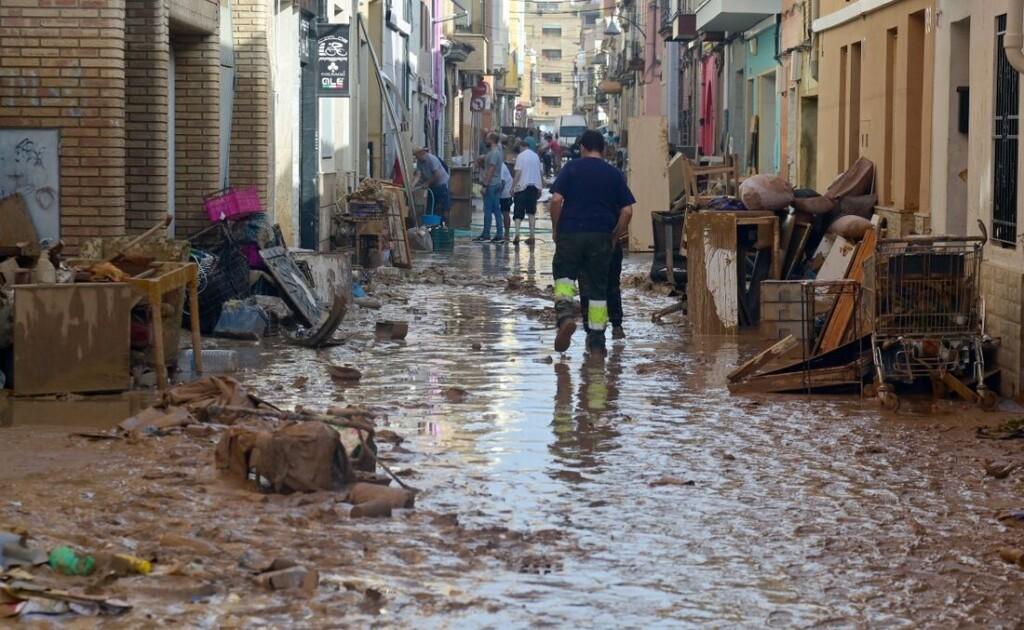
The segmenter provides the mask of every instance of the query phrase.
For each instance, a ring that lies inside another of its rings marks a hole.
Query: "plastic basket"
[[[261,211],[258,192],[256,188],[236,189],[229,187],[215,192],[205,197],[203,203],[208,219],[213,222],[217,222],[225,220],[236,220]]]
[[[435,227],[430,232],[434,251],[453,251],[454,247],[454,230],[449,228]]]
[[[442,217],[438,215],[432,214],[421,215],[421,220],[423,225],[428,227],[435,226],[439,226],[442,222]]]
[[[350,201],[348,205],[349,212],[353,219],[361,220],[365,220],[382,218],[385,214],[383,205],[379,202],[372,202]]]

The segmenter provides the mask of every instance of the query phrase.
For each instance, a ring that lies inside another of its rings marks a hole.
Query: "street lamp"
[[[623,33],[619,22],[620,20],[636,28],[637,32],[646,40],[646,34],[641,26],[632,19],[620,14],[609,18],[603,34],[610,37],[614,37]]]

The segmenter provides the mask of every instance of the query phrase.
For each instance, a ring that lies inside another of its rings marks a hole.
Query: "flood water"
[[[530,248],[459,241],[454,254],[418,257],[417,280],[372,284],[386,305],[380,312],[356,310],[345,325],[354,335],[345,345],[318,353],[273,342],[245,349],[250,365],[238,378],[279,406],[371,405],[387,412],[387,427],[406,438],[400,448],[382,446],[382,458],[398,471],[414,471],[406,480],[422,490],[415,511],[400,512],[391,521],[350,521],[329,511],[296,517],[297,503],[257,503],[219,497],[214,491],[151,476],[137,499],[125,499],[130,484],[95,491],[108,504],[53,509],[52,496],[77,497],[95,465],[97,483],[157,467],[191,479],[213,445],[161,443],[77,446],[110,450],[136,459],[124,468],[101,468],[99,463],[1,485],[0,492],[25,494],[0,506],[0,525],[26,522],[38,531],[59,515],[103,520],[102,510],[120,515],[91,530],[106,537],[138,538],[140,527],[163,526],[204,533],[222,548],[239,554],[247,546],[298,549],[320,559],[321,587],[314,601],[275,609],[255,596],[229,597],[247,583],[234,576],[235,556],[201,579],[232,584],[208,601],[166,604],[153,617],[131,617],[207,627],[266,623],[268,625],[393,627],[1017,627],[1024,622],[1020,569],[999,562],[996,549],[1021,543],[1021,533],[1000,524],[995,516],[1023,505],[1019,473],[1003,480],[986,479],[983,460],[994,457],[1018,457],[1016,443],[983,443],[974,438],[975,414],[949,403],[925,411],[883,414],[875,401],[856,397],[730,397],[724,375],[763,346],[763,339],[695,339],[678,320],[658,326],[649,315],[672,300],[636,290],[627,290],[627,340],[609,342],[606,358],[590,357],[582,350],[583,331],[564,357],[552,351],[551,304],[527,291],[505,291],[504,278],[517,274],[542,289],[550,284],[551,245]],[[384,602],[367,610],[339,594],[346,579],[376,585]],[[374,319],[408,319],[411,329],[405,342],[373,341]],[[365,374],[357,387],[336,386],[323,370],[325,362],[358,366]],[[445,284],[423,282],[425,269],[440,265],[451,275]],[[627,274],[642,271],[645,260],[629,259]],[[159,607],[158,583],[152,584],[150,607]],[[310,378],[304,389],[293,386],[298,375]],[[74,489],[39,493],[47,485]]]
[[[963,456],[949,430],[958,423],[947,409],[946,425],[927,415],[882,416],[875,401],[862,401],[856,396],[735,398],[724,387],[726,373],[764,344],[761,340],[695,339],[680,324],[653,325],[649,314],[672,301],[627,290],[627,341],[610,341],[605,359],[586,356],[581,330],[565,357],[553,353],[551,323],[526,316],[548,302],[491,286],[406,286],[409,304],[386,307],[381,317],[413,318],[407,342],[374,344],[357,353],[340,347],[331,359],[358,365],[366,373],[359,387],[344,390],[345,402],[391,406],[391,427],[407,438],[405,461],[423,474],[415,482],[426,490],[418,505],[440,512],[457,513],[465,526],[560,533],[558,546],[539,545],[525,561],[444,577],[461,591],[474,594],[484,604],[430,618],[432,623],[473,627],[721,625],[901,625],[1018,622],[1022,616],[1018,573],[992,560],[992,543],[978,534],[1003,530],[994,520],[996,510],[1015,507],[1007,486],[985,484],[981,467]],[[542,287],[550,284],[552,247],[459,243],[454,256],[435,256],[419,265],[438,264],[457,272],[500,278],[515,274]],[[449,402],[444,391],[453,385],[471,393],[465,402]],[[633,258],[626,273],[643,272],[644,259]],[[277,372],[285,386],[295,366],[283,366]],[[405,621],[425,622],[419,611]],[[653,484],[666,476],[671,485]]]

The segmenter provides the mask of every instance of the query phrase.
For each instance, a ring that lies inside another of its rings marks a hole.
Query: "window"
[[[997,33],[995,79],[995,90],[993,175],[994,179],[993,192],[992,238],[994,242],[1010,248],[1015,247],[1017,238],[1018,154],[1019,96],[1019,76],[1010,64],[1003,47],[1007,23],[1007,15],[997,17]]]
[[[562,83],[562,77],[560,73],[550,73],[546,72],[541,74],[542,81],[546,83]]]
[[[562,30],[561,26],[542,26],[542,35],[547,36],[562,37]]]
[[[544,105],[552,107],[557,107],[561,106],[561,97],[555,96],[542,96],[541,100]]]
[[[542,49],[542,58],[549,60],[558,60],[562,59],[562,53],[561,49]]]
[[[596,24],[600,16],[599,12],[591,12],[584,14],[583,19],[585,26],[592,26]]]
[[[537,12],[553,12],[559,10],[559,2],[537,2]]]

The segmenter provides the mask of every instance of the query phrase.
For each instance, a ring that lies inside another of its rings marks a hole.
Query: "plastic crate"
[[[379,202],[350,201],[348,204],[348,210],[353,219],[362,220],[369,220],[383,218],[385,215],[384,206]]]
[[[208,219],[213,222],[228,220],[237,220],[261,211],[258,192],[256,188],[236,189],[229,187],[206,196],[203,203]]]
[[[455,237],[454,230],[449,228],[436,227],[431,229],[430,233],[434,251],[453,251]]]

